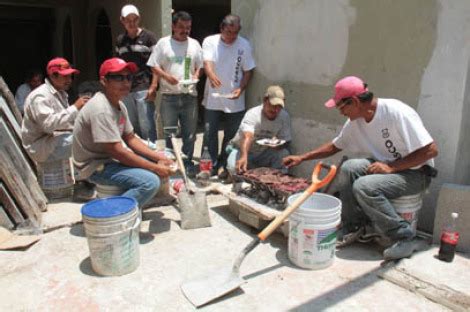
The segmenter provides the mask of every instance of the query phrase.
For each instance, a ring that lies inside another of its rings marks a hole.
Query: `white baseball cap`
[[[139,12],[136,6],[129,4],[123,7],[121,11],[121,17],[126,17],[130,14],[134,14],[138,16],[140,16]]]

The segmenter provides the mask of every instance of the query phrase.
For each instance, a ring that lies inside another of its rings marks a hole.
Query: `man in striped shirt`
[[[156,35],[150,31],[140,27],[140,15],[138,9],[133,5],[125,5],[121,11],[121,16],[120,20],[126,31],[118,36],[116,43],[116,55],[128,62],[133,62],[138,66],[138,70],[134,76],[131,91],[124,101],[129,114],[129,117],[136,133],[142,138],[155,142],[156,138],[155,111],[155,102],[157,83],[157,77],[153,77],[151,70],[146,64],[151,53],[153,47],[157,42]]]

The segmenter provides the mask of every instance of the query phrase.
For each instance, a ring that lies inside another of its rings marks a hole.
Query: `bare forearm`
[[[417,150],[403,158],[394,161],[388,164],[395,172],[397,172],[409,169],[418,166],[435,157],[438,155],[438,150],[437,145],[433,142]]]
[[[121,148],[117,148],[111,151],[110,152],[111,156],[122,164],[127,166],[132,167],[142,168],[150,171],[154,171],[156,164],[151,162],[146,159],[123,147]]]
[[[331,142],[324,144],[318,148],[306,153],[300,155],[302,161],[309,160],[326,158],[333,155],[337,153],[341,150],[335,146],[332,142]]]
[[[204,70],[207,76],[211,79],[212,79],[216,76],[214,68],[214,63],[211,61],[204,61]]]
[[[242,92],[246,89],[246,88],[252,76],[253,69],[249,71],[244,71],[242,81],[241,79],[240,88]]]
[[[155,151],[152,150],[138,138],[134,136],[133,136],[124,141],[129,147],[129,148],[137,154],[153,161],[157,162],[161,159],[160,158]]]
[[[254,136],[252,133],[248,132],[244,132],[243,135],[240,146],[240,157],[245,158],[248,156],[248,153],[252,144]]]

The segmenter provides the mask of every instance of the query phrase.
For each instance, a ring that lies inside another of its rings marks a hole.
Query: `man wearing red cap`
[[[79,97],[74,104],[69,105],[67,91],[70,87],[73,79],[72,75],[80,72],[76,69],[72,68],[67,60],[63,58],[54,58],[47,65],[46,69],[48,77],[43,84],[30,93],[25,100],[24,117],[22,124],[22,144],[32,159],[39,163],[48,161],[63,160],[71,157],[72,131],[75,119],[79,111],[85,104],[90,97]]]
[[[168,177],[172,172],[172,162],[149,148],[142,140],[135,136],[133,127],[130,122],[127,110],[122,100],[130,91],[133,72],[137,72],[137,67],[135,63],[128,63],[119,58],[112,58],[107,60],[101,65],[99,73],[103,91],[96,93],[79,115],[75,124],[72,150],[74,163],[78,170],[82,179],[88,179],[93,183],[118,186],[126,191],[122,195],[135,198],[141,208],[158,192],[161,183],[160,178]]]
[[[346,242],[364,232],[364,225],[371,225],[376,232],[395,243],[384,251],[384,259],[398,259],[410,256],[419,246],[410,224],[398,215],[389,200],[403,196],[417,194],[424,191],[429,186],[431,178],[436,175],[433,159],[438,153],[437,146],[414,109],[399,100],[378,98],[369,91],[366,84],[359,78],[351,76],[339,80],[335,86],[335,96],[324,104],[328,108],[337,108],[340,113],[348,118],[339,135],[330,142],[302,155],[294,155],[284,158],[283,163],[290,167],[295,166],[303,161],[328,157],[344,150],[368,154],[368,158],[347,160],[342,166],[340,173],[334,183],[339,190],[342,203],[343,241]]]

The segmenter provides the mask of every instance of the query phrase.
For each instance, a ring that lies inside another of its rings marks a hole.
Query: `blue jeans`
[[[161,113],[166,143],[166,148],[173,148],[171,141],[171,134],[175,132],[170,129],[178,127],[178,120],[181,126],[182,141],[183,141],[182,151],[187,157],[188,161],[192,161],[194,150],[195,136],[197,124],[197,116],[198,112],[197,107],[197,97],[187,94],[181,94],[169,95],[165,94],[162,96],[161,107]]]
[[[123,100],[128,112],[129,118],[134,128],[134,132],[138,135],[143,139],[148,139],[152,142],[156,141],[155,105],[153,102],[145,100],[147,93],[147,89],[143,90],[130,92]]]
[[[134,198],[138,203],[139,207],[141,208],[156,195],[160,187],[161,182],[159,176],[147,170],[139,168],[128,167],[116,162],[112,162],[105,164],[104,169],[100,171],[96,171],[90,176],[89,180],[96,184],[111,185],[118,186],[121,188],[127,190],[121,195]]]
[[[338,175],[333,183],[331,187],[331,192],[339,191],[342,204],[342,220],[345,227],[353,228],[358,225],[366,223],[370,221],[376,231],[393,239],[400,239],[406,237],[398,237],[398,232],[404,233],[411,229],[411,225],[399,216],[389,200],[404,196],[417,194],[424,191],[429,185],[431,179],[420,170],[406,170],[398,173],[388,174],[367,174],[367,167],[375,161],[371,159],[350,159],[343,164]]]
[[[260,153],[255,154],[248,152],[248,169],[263,167],[267,167],[281,170],[283,173],[287,173],[287,168],[283,165],[282,160],[285,156],[291,155],[287,148],[277,149],[268,148]],[[238,149],[230,145],[228,145],[226,150],[228,154],[227,163],[227,170],[232,173],[236,173],[236,162],[239,158],[240,153]]]
[[[226,147],[230,141],[235,135],[244,116],[245,111],[233,113],[226,113],[222,111],[206,109],[205,112],[205,131],[204,135],[203,146],[207,146],[213,163],[214,171],[221,167],[226,167],[227,157]],[[223,118],[223,127],[224,135],[220,155],[218,155],[218,150],[219,146],[218,137],[219,124]]]

